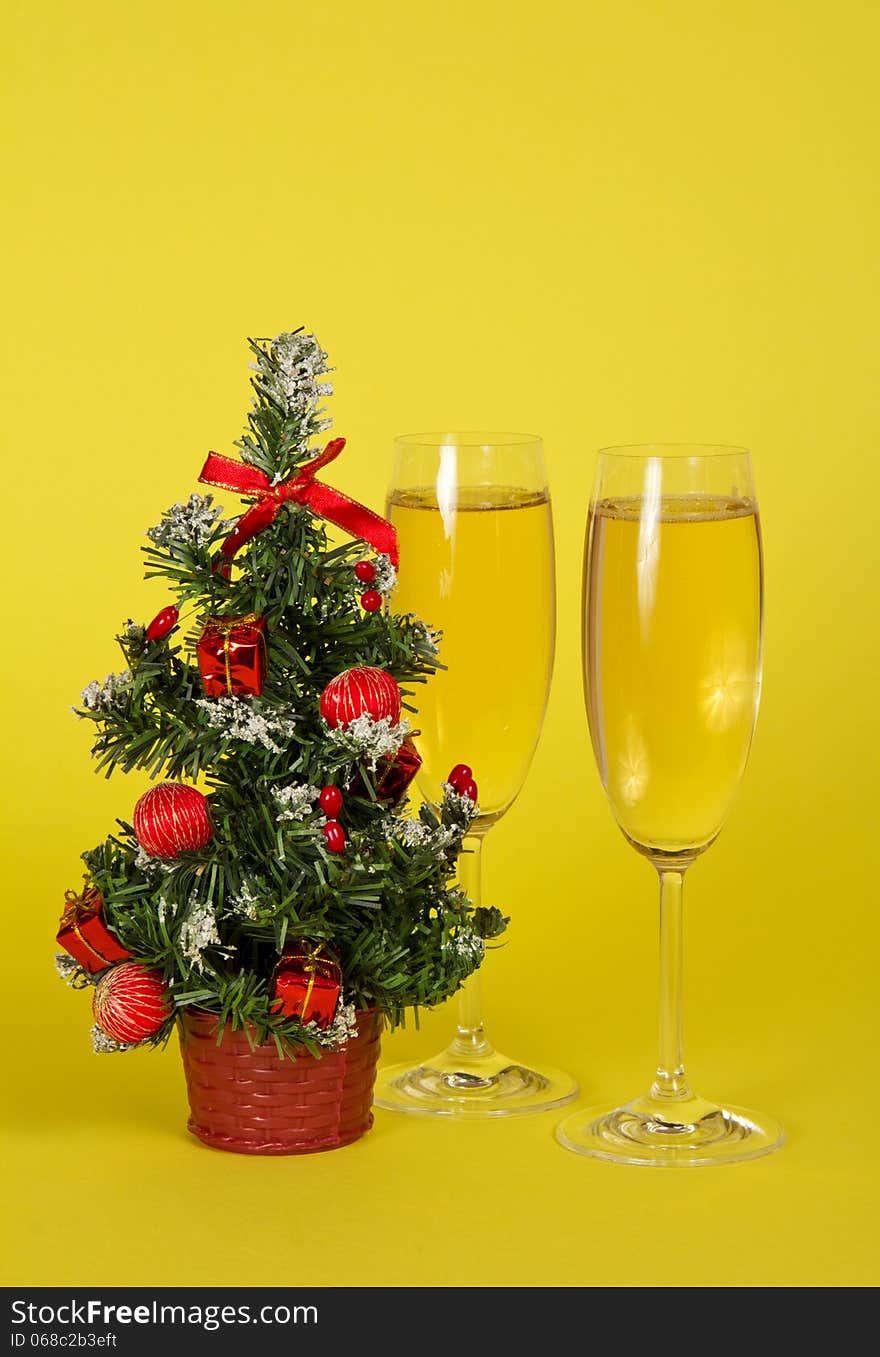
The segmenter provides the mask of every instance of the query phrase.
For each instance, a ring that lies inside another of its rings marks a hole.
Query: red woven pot
[[[217,1016],[184,1009],[180,1014],[179,1031],[191,1113],[187,1128],[205,1143],[216,1148],[243,1153],[270,1155],[309,1153],[343,1146],[362,1136],[372,1125],[371,1105],[383,1020],[378,1010],[359,1012],[357,1033],[340,1052],[326,1051],[320,1058],[305,1054],[281,1058],[273,1041],[251,1047],[244,1031],[225,1028],[221,1043],[217,1043]]]

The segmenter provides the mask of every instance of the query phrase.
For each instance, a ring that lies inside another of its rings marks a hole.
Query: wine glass
[[[749,453],[727,447],[649,445],[601,451],[588,521],[583,580],[583,667],[590,734],[603,785],[624,836],[658,871],[660,882],[659,1062],[649,1092],[622,1107],[575,1110],[557,1129],[557,1139],[570,1150],[608,1160],[637,1164],[687,1166],[739,1161],[768,1153],[782,1145],[785,1133],[767,1116],[701,1099],[689,1088],[682,1061],[682,887],[685,872],[718,836],[742,777],[753,734],[761,688],[763,582],[761,537]]]
[[[455,764],[469,764],[479,787],[479,808],[459,861],[459,881],[475,906],[480,903],[481,852],[486,832],[511,806],[524,783],[541,730],[551,680],[555,640],[555,590],[552,516],[541,442],[532,436],[493,433],[408,435],[397,439],[387,513],[396,528],[401,552],[395,609],[414,612],[442,633],[439,672],[417,693],[416,742],[423,761],[418,780],[423,795],[435,801]],[[380,1071],[375,1101],[382,1108],[437,1115],[494,1116],[537,1111],[566,1102],[578,1091],[574,1080],[556,1069],[528,1067],[496,1051],[484,1033],[478,976],[474,974],[461,990],[457,1032],[449,1048],[415,1068],[400,1064]]]

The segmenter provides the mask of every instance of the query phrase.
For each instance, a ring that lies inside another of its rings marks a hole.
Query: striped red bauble
[[[161,974],[137,962],[131,961],[118,964],[105,971],[96,986],[93,998],[93,1012],[96,1022],[103,1032],[117,1042],[128,1044],[139,1042],[157,1033],[170,1015],[172,1005],[169,992]]]
[[[393,676],[383,669],[364,666],[345,670],[330,681],[323,690],[320,701],[321,715],[332,728],[345,727],[360,716],[365,714],[377,720],[389,717],[393,723],[399,722],[401,711],[401,697],[399,688]]]
[[[141,796],[134,809],[133,826],[137,840],[142,849],[151,856],[170,859],[178,857],[181,853],[201,849],[211,840],[213,833],[206,797],[195,788],[180,783],[164,782],[151,788]]]

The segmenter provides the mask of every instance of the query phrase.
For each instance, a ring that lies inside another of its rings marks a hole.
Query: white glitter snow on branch
[[[67,985],[77,989],[83,988],[90,984],[94,985],[97,981],[91,974],[84,969],[78,961],[67,953],[56,953],[54,957],[55,968],[59,976]]]
[[[320,1027],[316,1022],[311,1021],[303,1025],[304,1032],[324,1047],[330,1049],[338,1049],[345,1045],[349,1039],[355,1036],[357,1032],[356,1010],[354,1004],[345,1004],[341,995],[333,1021],[325,1027]]]
[[[464,818],[469,822],[479,811],[479,805],[465,794],[457,792],[449,783],[443,783],[443,804],[459,818]]]
[[[253,892],[250,885],[243,881],[238,894],[230,897],[229,902],[234,912],[243,917],[253,921],[257,919],[260,900]]]
[[[462,926],[457,928],[455,934],[441,941],[441,949],[445,952],[452,952],[462,957],[469,963],[481,960],[485,952],[485,941],[470,928]]]
[[[410,848],[430,848],[433,852],[447,848],[458,836],[452,827],[441,825],[433,828],[419,820],[410,818],[403,818],[386,822],[385,830],[387,838],[393,839]]]
[[[396,756],[410,730],[409,722],[405,718],[395,725],[389,716],[377,720],[365,712],[343,727],[332,729],[327,727],[328,738],[357,759],[368,762],[374,772],[380,758]]]
[[[274,790],[275,798],[281,808],[276,815],[276,820],[280,822],[285,820],[302,821],[311,814],[314,803],[319,795],[319,789],[309,784],[294,782]]]
[[[409,624],[416,647],[423,657],[429,660],[433,660],[437,658],[440,652],[443,631],[429,627],[417,614],[408,613],[402,615],[401,620]]]
[[[139,847],[133,860],[134,867],[148,876],[156,876],[173,872],[177,864],[173,861],[169,862],[155,857],[148,853],[141,847]]]
[[[220,938],[217,929],[215,912],[210,902],[197,900],[194,896],[190,901],[187,915],[180,929],[180,945],[182,953],[193,966],[199,970],[203,969],[203,952],[207,947],[220,945]]]
[[[122,706],[132,677],[130,669],[120,673],[108,675],[101,684],[94,679],[81,693],[82,707],[88,712],[99,714],[109,712]]]
[[[277,403],[291,415],[309,416],[318,412],[319,401],[333,393],[332,383],[318,379],[332,370],[327,367],[327,354],[321,347],[314,334],[302,332],[290,333],[285,331],[271,340],[271,354],[276,368],[269,377],[257,366],[261,374],[261,384]],[[314,433],[331,427],[331,418],[321,418],[312,426]]]
[[[195,705],[206,712],[210,726],[218,730],[227,738],[262,746],[272,753],[280,753],[282,747],[277,740],[288,741],[295,735],[296,718],[291,707],[286,715],[279,714],[278,710],[264,710],[252,705],[247,699],[230,696],[224,696],[213,699],[197,699]]]
[[[91,1039],[94,1053],[109,1053],[126,1051],[132,1049],[140,1043],[122,1043],[111,1037],[96,1024],[91,1027]]]
[[[193,493],[185,503],[179,502],[167,509],[158,524],[147,530],[146,535],[156,546],[168,550],[179,548],[191,550],[203,547],[211,540],[218,528],[227,531],[237,520],[221,521],[223,506],[213,506],[213,496]]]
[[[372,586],[387,599],[397,586],[397,572],[388,555],[383,553],[377,556],[373,562],[376,573]]]

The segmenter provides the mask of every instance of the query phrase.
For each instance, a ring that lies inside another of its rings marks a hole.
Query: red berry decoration
[[[478,788],[476,783],[472,778],[458,788],[459,794],[463,795],[476,804],[478,797]]]
[[[371,561],[363,560],[357,563],[354,568],[354,573],[358,581],[365,584],[372,584],[376,576],[376,570],[375,566]]]
[[[173,628],[177,623],[179,616],[179,609],[173,605],[169,605],[161,610],[149,624],[146,629],[146,640],[153,641],[164,638]]]
[[[399,687],[390,673],[378,668],[363,666],[343,671],[326,685],[320,698],[320,713],[332,728],[345,727],[360,716],[366,714],[377,720],[389,717],[394,724],[399,721],[401,710],[401,699]]]
[[[102,975],[96,986],[93,998],[93,1013],[98,1026],[111,1038],[121,1043],[136,1043],[157,1033],[170,1015],[172,1006],[169,991],[160,973],[149,969],[140,963],[131,961],[115,965]]]
[[[446,781],[453,787],[456,792],[461,793],[465,784],[473,780],[473,772],[470,766],[462,763],[455,766],[451,771]]]
[[[377,590],[368,590],[361,595],[360,600],[362,606],[366,612],[371,613],[377,612],[382,607],[382,596]]]
[[[321,809],[329,820],[336,820],[342,808],[343,802],[342,793],[338,787],[329,784],[322,789],[319,799]]]
[[[196,850],[205,846],[214,835],[206,797],[195,788],[179,783],[163,782],[145,792],[138,801],[134,809],[133,826],[137,840],[142,849],[151,856],[162,858],[176,858],[183,852]]]
[[[335,853],[342,853],[346,845],[346,835],[342,826],[336,820],[329,820],[323,825],[322,830],[328,851]]]

